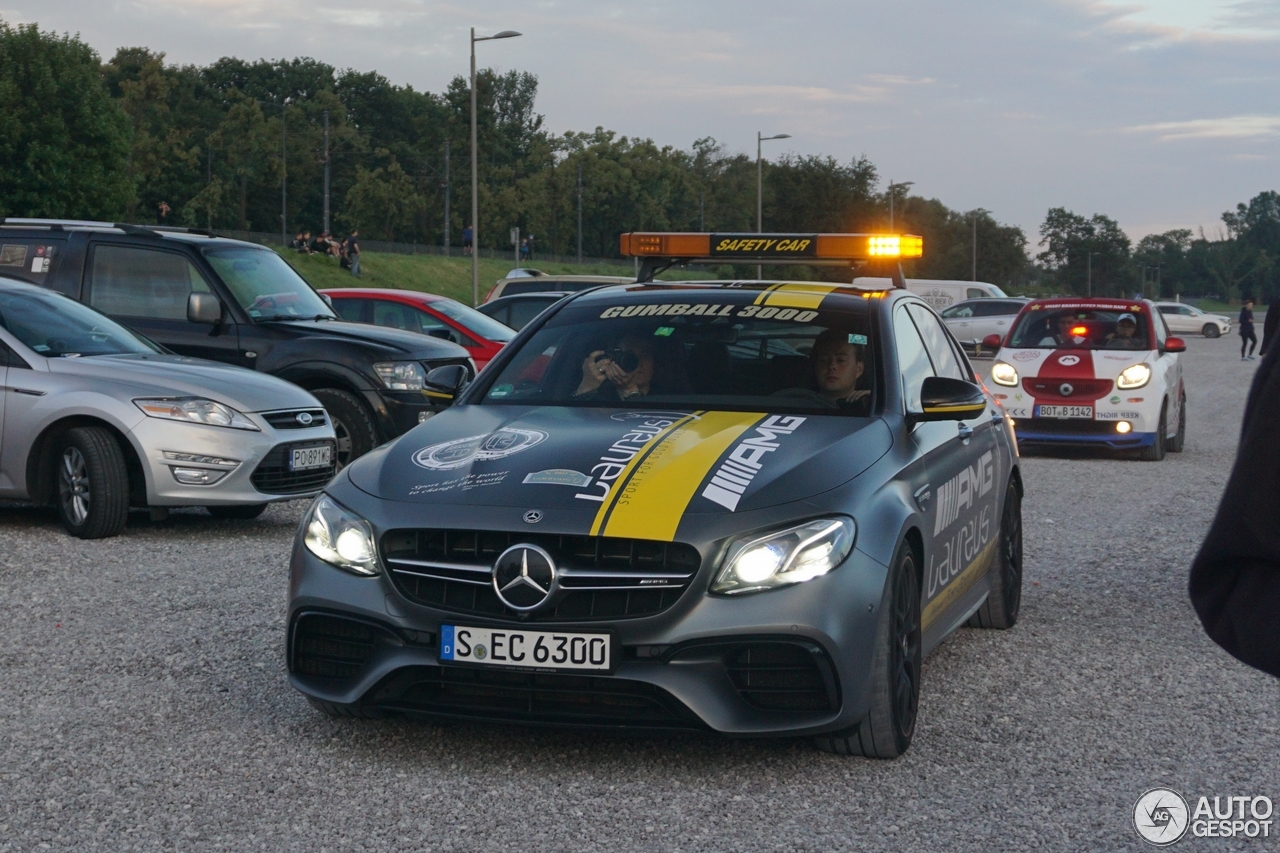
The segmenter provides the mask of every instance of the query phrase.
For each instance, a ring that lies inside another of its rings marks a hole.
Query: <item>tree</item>
[[[1130,242],[1115,220],[1098,213],[1088,219],[1062,208],[1051,208],[1040,230],[1042,246],[1047,248],[1037,256],[1054,274],[1058,285],[1076,293],[1090,292],[1094,295],[1122,295],[1133,282],[1134,276],[1130,263]]]
[[[98,54],[76,37],[40,32],[36,24],[13,27],[0,21],[0,215],[9,216],[117,219],[126,210],[131,194],[128,166],[130,131],[128,117],[108,94],[102,79]]]
[[[352,229],[361,228],[367,237],[391,241],[407,235],[422,204],[422,199],[415,190],[414,183],[392,156],[388,165],[371,170],[358,168],[356,180],[345,196],[345,211],[342,218]],[[375,153],[389,157],[389,152],[383,149]]]

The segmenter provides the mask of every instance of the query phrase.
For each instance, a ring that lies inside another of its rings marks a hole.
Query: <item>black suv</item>
[[[432,368],[459,363],[471,374],[475,369],[464,349],[447,341],[383,327],[342,322],[325,301],[274,250],[196,230],[63,220],[7,219],[0,221],[0,272],[53,289],[106,313],[176,353],[248,367],[289,380],[309,390],[330,413],[338,439],[338,462],[345,464],[383,442],[404,433],[450,402],[448,396],[426,390],[425,375]]]

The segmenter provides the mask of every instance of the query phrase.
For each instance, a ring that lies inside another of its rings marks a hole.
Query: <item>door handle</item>
[[[972,438],[973,434],[973,428],[966,424],[961,423],[958,428],[958,435],[961,440],[966,442]]]

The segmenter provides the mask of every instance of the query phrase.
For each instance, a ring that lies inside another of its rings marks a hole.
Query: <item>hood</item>
[[[891,431],[882,421],[840,417],[704,411],[663,412],[564,407],[460,406],[449,409],[402,437],[384,453],[348,469],[353,484],[380,499],[427,504],[535,507],[588,510],[610,515],[609,527],[623,514],[644,519],[659,515],[666,517],[751,510],[800,500],[836,487],[857,476],[891,448]]]
[[[1133,364],[1147,360],[1152,350],[1111,350],[1031,348],[1023,349],[1004,348],[997,353],[996,360],[1005,362],[1015,367],[1021,377],[1049,377],[1057,379],[1092,378],[1114,379],[1120,371]]]
[[[121,396],[154,396],[158,397],[189,396],[205,397],[228,405],[242,412],[253,412],[292,408],[317,408],[321,405],[310,393],[293,384],[269,375],[238,367],[205,360],[166,354],[123,354],[67,359],[48,359],[49,372],[95,380],[106,393]]]
[[[418,359],[466,358],[469,354],[464,348],[451,342],[420,333],[370,324],[322,320],[276,320],[268,323],[273,326],[303,333],[311,340],[328,337],[347,343],[361,343],[375,345],[392,354],[406,354]]]

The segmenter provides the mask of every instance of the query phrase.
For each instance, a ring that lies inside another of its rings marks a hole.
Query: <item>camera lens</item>
[[[616,364],[625,372],[630,373],[637,369],[639,365],[639,356],[633,352],[619,349],[610,353],[611,360]]]

